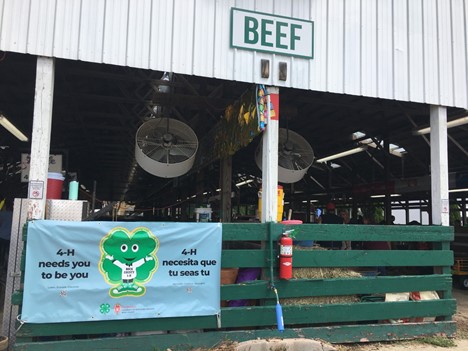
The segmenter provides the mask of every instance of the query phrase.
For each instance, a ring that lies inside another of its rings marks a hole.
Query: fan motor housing
[[[194,131],[186,124],[178,120],[165,118],[153,118],[143,123],[139,128],[136,134],[135,151],[135,157],[137,162],[144,170],[153,175],[165,178],[172,178],[180,176],[186,173],[192,168],[198,148],[198,139]],[[155,157],[156,152],[159,152],[159,157]],[[177,157],[173,155],[177,152]]]
[[[294,183],[300,181],[305,175],[312,164],[314,159],[314,154],[312,148],[305,138],[293,131],[281,128],[279,130],[279,138],[278,153],[279,163],[281,162],[280,157],[284,156],[288,157],[292,156],[295,152],[301,155],[301,159],[302,167],[299,169],[282,167],[281,165],[278,165],[278,181],[282,183]],[[256,150],[255,157],[255,161],[258,167],[262,170],[262,160],[263,142],[261,140]]]

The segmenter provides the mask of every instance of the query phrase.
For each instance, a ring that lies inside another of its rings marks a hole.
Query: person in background
[[[334,202],[331,201],[327,203],[326,207],[326,211],[321,217],[321,223],[324,224],[343,224],[343,219],[337,215],[336,216],[335,209],[336,211],[336,206]]]
[[[431,244],[427,243],[429,242],[422,241],[420,242],[413,243],[413,244],[417,250],[430,250],[431,248]],[[414,220],[410,222],[409,221],[408,225],[414,225],[419,226],[422,224],[418,221]]]
[[[355,224],[351,221],[349,213],[347,210],[342,210],[338,213],[340,213],[340,217],[343,219],[343,223],[346,224]],[[352,249],[352,245],[351,241],[347,240],[348,241],[342,241],[342,244],[341,249],[344,250],[350,250]]]
[[[366,250],[391,250],[391,247],[389,242],[385,241],[367,241],[363,243],[363,248]],[[377,269],[378,274],[382,276],[387,275],[387,272],[386,267],[380,266],[375,268]],[[372,219],[370,217],[366,216],[363,218],[364,224],[374,224]]]
[[[408,246],[412,249],[421,250],[431,250],[432,246],[429,242],[422,241],[422,242],[411,243],[411,246]],[[419,274],[425,275],[429,275],[434,273],[434,267],[429,266],[427,267],[419,267],[418,272],[419,270]],[[420,226],[421,224],[419,221],[413,220],[407,224],[410,225]]]
[[[340,217],[343,219],[343,223],[346,224],[350,224],[350,218],[349,214],[347,210],[341,210],[339,213]]]
[[[364,249],[369,250],[389,250],[391,249],[390,244],[389,242],[385,241],[369,241],[364,243]],[[364,217],[364,224],[374,224],[371,218],[369,217]]]
[[[335,203],[331,201],[327,203],[326,207],[326,211],[320,218],[320,223],[325,224],[343,224],[343,218],[342,218],[335,213],[336,207]],[[321,246],[332,249],[340,249],[342,245],[342,243],[338,241],[322,241],[317,243]]]

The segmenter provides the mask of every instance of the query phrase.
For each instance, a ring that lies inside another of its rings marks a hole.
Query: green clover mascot
[[[124,296],[141,296],[145,294],[146,290],[144,284],[150,280],[158,267],[158,261],[156,254],[159,247],[159,242],[149,229],[142,227],[137,228],[131,232],[124,228],[119,227],[112,229],[100,242],[101,256],[99,268],[105,279],[109,284],[113,286],[109,291],[110,296],[116,298]]]

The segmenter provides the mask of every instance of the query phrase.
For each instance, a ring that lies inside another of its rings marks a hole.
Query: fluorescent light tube
[[[236,184],[234,184],[238,187],[251,183],[255,180],[252,179],[248,179],[248,180],[243,181]]]
[[[387,195],[381,194],[377,195],[373,195],[369,197],[373,198],[383,198]],[[390,197],[397,197],[401,196],[401,194],[390,194]]]
[[[352,149],[339,153],[322,158],[317,160],[316,162],[321,163],[322,163],[339,158],[341,158],[347,156],[364,151],[368,148],[365,146],[362,146]]]
[[[453,189],[449,190],[449,193],[462,192],[468,192],[468,188],[463,188],[461,189]]]
[[[26,142],[28,141],[28,138],[10,122],[4,115],[0,114],[0,124],[12,134],[21,141]]]
[[[447,128],[450,128],[466,124],[468,124],[468,116],[464,117],[447,122]],[[430,133],[431,128],[429,127],[424,127],[413,131],[413,135],[422,135]]]

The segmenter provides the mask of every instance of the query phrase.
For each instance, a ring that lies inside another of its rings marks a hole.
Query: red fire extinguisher
[[[280,279],[292,279],[292,269],[293,239],[289,235],[291,231],[287,231],[282,234],[280,239],[279,270],[279,275]]]

